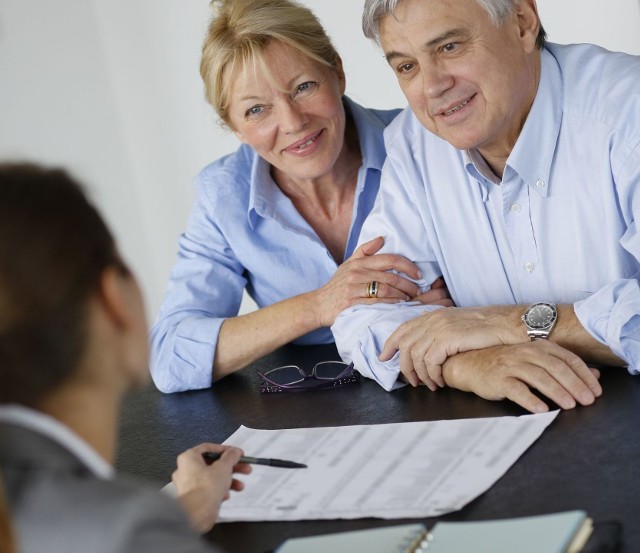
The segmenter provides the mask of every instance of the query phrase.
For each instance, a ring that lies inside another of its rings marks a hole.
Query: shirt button
[[[526,264],[525,262],[524,268],[526,271],[530,273],[533,272],[533,271],[535,267],[533,263],[529,262],[527,262]]]
[[[521,209],[521,206],[517,203],[513,203],[510,208],[511,212],[514,213],[519,213]]]
[[[536,183],[536,184],[539,188],[543,188],[545,186],[545,182],[541,179],[538,179]]]

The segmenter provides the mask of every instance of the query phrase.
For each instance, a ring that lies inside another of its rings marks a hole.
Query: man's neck
[[[528,72],[531,83],[531,86],[522,98],[522,104],[518,114],[513,114],[511,125],[500,134],[500,138],[496,139],[492,144],[478,148],[478,152],[482,155],[487,165],[496,176],[501,180],[503,176],[507,161],[523,129],[536,97],[541,75],[541,52],[537,50],[532,56]]]

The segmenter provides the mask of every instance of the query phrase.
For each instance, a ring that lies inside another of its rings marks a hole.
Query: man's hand
[[[432,390],[436,390],[438,386],[443,387],[445,383],[442,374],[442,366],[448,357],[467,351],[487,348],[496,345],[514,344],[526,340],[527,337],[519,320],[522,306],[492,306],[490,307],[441,309],[424,314],[399,326],[397,330],[388,338],[379,357],[381,361],[387,361],[392,358],[396,351],[400,351],[400,370],[406,380],[415,387],[420,382],[424,383]]]
[[[572,409],[576,404],[591,405],[602,393],[602,389],[598,381],[599,371],[590,368],[575,354],[547,340],[540,340],[515,345],[497,346],[481,350],[461,353],[450,358],[445,362],[443,374],[446,385],[465,391],[470,391],[486,399],[493,400],[509,399],[531,412],[536,413],[549,411],[549,407],[530,390],[535,389],[564,409]]]

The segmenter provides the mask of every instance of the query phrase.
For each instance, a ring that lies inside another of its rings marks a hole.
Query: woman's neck
[[[99,390],[82,384],[70,383],[64,385],[37,405],[37,409],[53,417],[68,427],[86,442],[109,464],[113,464],[115,459],[120,405],[122,395],[112,390],[103,388]]]
[[[357,133],[353,120],[350,117],[347,121],[344,146],[333,168],[325,175],[312,179],[297,179],[273,169],[272,174],[275,181],[284,194],[290,199],[297,210],[314,230],[332,255],[338,264],[343,260],[352,218],[354,200],[359,170],[362,164],[362,160]]]

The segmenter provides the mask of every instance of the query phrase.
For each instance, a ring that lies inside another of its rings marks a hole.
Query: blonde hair
[[[268,68],[264,58],[264,50],[274,40],[298,51],[309,58],[336,71],[340,71],[340,58],[324,29],[311,10],[291,0],[215,0],[210,3],[215,10],[203,46],[200,67],[200,73],[204,83],[206,97],[224,123],[229,123],[228,115],[230,78],[236,67],[254,66],[259,65],[268,75]]]

